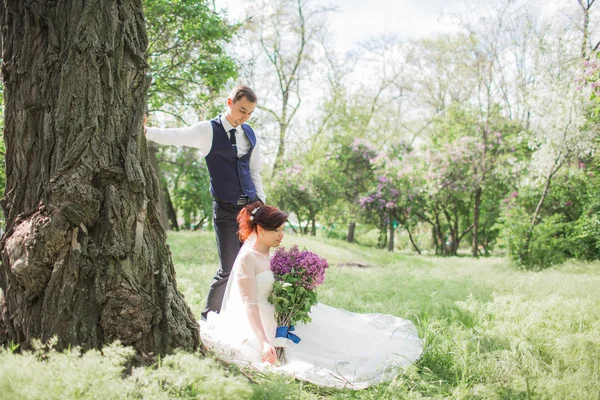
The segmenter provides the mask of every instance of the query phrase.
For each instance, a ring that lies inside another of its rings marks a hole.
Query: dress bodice
[[[255,258],[258,265],[256,277],[256,298],[258,303],[261,304],[268,303],[268,298],[272,292],[274,281],[275,281],[274,276],[270,268],[270,257],[267,256],[253,248],[250,250],[255,254]]]
[[[256,288],[257,302],[261,305],[268,302],[268,298],[272,291],[275,280],[272,271],[266,270],[261,272],[256,275]]]

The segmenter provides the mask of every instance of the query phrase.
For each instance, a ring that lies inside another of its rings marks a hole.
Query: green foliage
[[[500,231],[501,245],[507,249],[509,255],[514,262],[522,267],[535,269],[563,262],[570,257],[588,261],[600,259],[600,244],[599,240],[600,226],[600,205],[598,201],[600,188],[595,172],[597,168],[594,161],[585,166],[583,162],[576,167],[572,167],[555,176],[547,196],[540,210],[538,220],[532,224],[532,217],[539,202],[541,190],[535,187],[525,188],[519,193],[515,192],[503,202],[502,214],[495,228]]]
[[[485,135],[474,110],[454,105],[432,125],[432,132],[420,150],[399,141],[392,145],[388,144],[386,152],[378,156],[374,167],[377,180],[373,180],[368,194],[360,200],[371,221],[379,221],[380,237],[378,241],[380,245],[390,223],[397,223],[408,232],[413,232],[421,225],[427,224],[432,233],[436,254],[456,255],[462,240],[472,238],[476,193],[480,193],[478,242],[487,254],[493,248],[498,232],[493,227],[499,216],[499,203],[513,187],[515,180],[515,171],[505,166],[514,164],[528,152],[523,150],[523,134],[520,126],[502,117],[497,109],[493,112]]]
[[[68,398],[91,399],[99,398],[114,399],[128,398],[133,388],[129,381],[123,380],[121,376],[125,368],[125,364],[133,357],[133,350],[116,344],[107,347],[101,352],[94,350],[83,353],[78,349],[74,349],[60,353],[52,349],[46,353],[41,344],[37,342],[35,351],[18,354],[0,348],[0,399],[55,399]]]
[[[143,2],[149,42],[148,55],[151,76],[153,80],[149,93],[149,104],[151,111],[177,112],[180,107],[202,114],[208,111],[214,98],[229,80],[237,77],[237,68],[233,59],[226,53],[225,46],[236,32],[237,26],[228,25],[222,18],[212,10],[210,2],[204,0],[191,2],[186,0],[148,0]]]
[[[88,399],[161,399],[184,398],[244,399],[252,397],[253,389],[244,377],[231,375],[212,360],[202,358],[201,354],[177,353],[163,358],[156,365],[146,368],[134,368],[129,376],[124,377],[126,366],[133,360],[134,350],[116,343],[103,348],[102,352],[95,350],[83,352],[79,349],[73,349],[58,353],[51,346],[47,352],[39,342],[35,351],[18,354],[0,348],[0,399]]]
[[[580,212],[578,218],[573,224],[572,233],[569,238],[570,248],[570,253],[573,257],[584,260],[596,260],[600,259],[600,158],[597,154],[595,157],[583,171],[579,190],[570,194],[579,193],[578,200]]]
[[[562,215],[556,214],[545,218],[531,229],[531,215],[522,208],[515,206],[506,211],[498,222],[501,238],[508,251],[509,256],[517,265],[527,269],[543,269],[563,262],[568,258],[569,242],[566,238],[569,232],[569,225],[563,221]]]
[[[191,399],[195,398],[218,399],[247,399],[252,397],[252,388],[243,376],[232,376],[213,360],[204,358],[199,354],[177,353],[163,358],[155,367],[135,369],[128,381],[135,382],[135,398],[146,399],[169,399],[178,398]]]
[[[328,173],[332,161],[321,158],[317,154],[291,162],[282,166],[270,182],[269,191],[272,203],[289,212],[293,212],[296,216],[300,225],[300,233],[307,234],[310,226],[311,235],[316,235],[316,219],[327,207],[335,202],[335,193],[338,183],[333,175]]]
[[[275,306],[276,315],[287,317],[277,321],[283,326],[287,326],[294,325],[298,322],[309,323],[311,320],[309,313],[312,306],[317,303],[317,294],[316,290],[308,290],[301,286],[294,285],[298,279],[291,274],[282,275],[283,282],[279,281],[274,283],[272,294],[268,298],[269,302]]]
[[[182,214],[184,221],[183,227],[187,229],[201,227],[212,217],[212,198],[209,191],[210,179],[206,166],[196,149],[161,146],[161,150],[158,159],[162,175],[170,189],[171,196],[174,206]]]
[[[194,111],[195,119],[212,117],[216,112],[215,100],[227,83],[237,77],[237,67],[234,60],[226,53],[225,46],[234,38],[238,25],[228,25],[223,18],[211,9],[212,5],[207,1],[182,1],[150,0],[144,2],[144,7],[149,41],[148,56],[152,80],[148,99],[150,112],[163,112],[174,116],[182,123],[182,114]],[[158,146],[160,151],[159,164],[159,173],[168,190],[175,209],[183,216],[185,229],[196,228],[210,219],[212,203],[208,189],[209,185],[208,173],[196,150],[184,148],[175,149]]]
[[[578,259],[590,261],[600,259],[600,210],[598,207],[600,204],[597,203],[592,206],[597,210],[587,213],[583,213],[574,225],[572,235],[569,236],[568,240],[570,244],[569,249],[572,256]]]

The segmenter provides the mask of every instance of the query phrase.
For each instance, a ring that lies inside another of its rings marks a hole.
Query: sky
[[[444,13],[448,11],[453,2],[449,0],[429,0],[425,1],[401,0],[333,0],[329,3],[337,6],[339,13],[333,15],[331,27],[339,46],[345,50],[351,48],[353,44],[371,36],[377,36],[381,34],[396,34],[403,38],[424,36],[436,32],[445,32],[455,30],[454,26],[450,24],[447,18],[441,18]]]
[[[372,36],[378,36],[384,34],[396,34],[402,37],[417,37],[437,32],[448,32],[456,29],[447,18],[439,18],[449,11],[456,0],[428,0],[424,1],[406,0],[316,0],[313,4],[337,7],[337,12],[330,17],[330,30],[337,43],[338,49],[344,52],[351,49],[353,45]],[[214,0],[217,11],[224,8],[228,10],[228,15],[237,20],[244,18],[244,7],[253,3],[248,0]]]
[[[395,34],[403,38],[414,38],[440,32],[453,32],[459,29],[451,20],[451,14],[456,12],[466,4],[473,7],[478,0],[313,0],[313,5],[332,6],[337,8],[337,12],[330,16],[330,30],[340,51],[345,52],[351,49],[354,45],[371,37],[386,34]],[[228,15],[237,21],[245,18],[245,8],[257,3],[253,0],[212,0],[217,10],[227,9]],[[561,7],[569,6],[576,7],[576,0],[537,0],[542,11],[551,14]],[[528,4],[531,0],[516,0]]]

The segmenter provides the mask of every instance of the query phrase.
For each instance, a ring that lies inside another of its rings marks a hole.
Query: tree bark
[[[159,215],[159,186],[149,161],[146,141],[141,127],[149,83],[145,58],[147,43],[141,0],[56,2],[51,0],[3,0],[1,17],[3,49],[2,73],[5,89],[6,195],[3,204],[7,230],[0,243],[2,262],[0,281],[5,303],[3,317],[8,339],[27,347],[31,339],[47,340],[57,335],[59,348],[78,345],[85,349],[101,347],[116,340],[136,348],[142,360],[152,360],[154,355],[167,353],[177,346],[191,351],[199,346],[198,324],[176,287],[173,267]]]
[[[355,234],[356,222],[354,221],[352,222],[350,222],[348,229],[347,240],[348,242],[353,243],[355,239],[354,240]]]

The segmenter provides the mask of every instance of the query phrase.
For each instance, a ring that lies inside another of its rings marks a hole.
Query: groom
[[[256,136],[251,127],[245,123],[254,111],[258,98],[252,89],[244,85],[239,85],[232,90],[227,99],[227,112],[209,121],[202,121],[188,127],[167,129],[144,127],[148,139],[161,144],[194,147],[200,150],[205,159],[210,177],[210,189],[213,199],[213,218],[220,261],[220,267],[215,276],[209,290],[206,307],[201,315],[204,320],[211,310],[219,313],[227,282],[235,259],[242,244],[237,236],[238,226],[236,218],[240,210],[247,204],[258,200],[265,202],[266,198],[260,174],[261,159]]]

